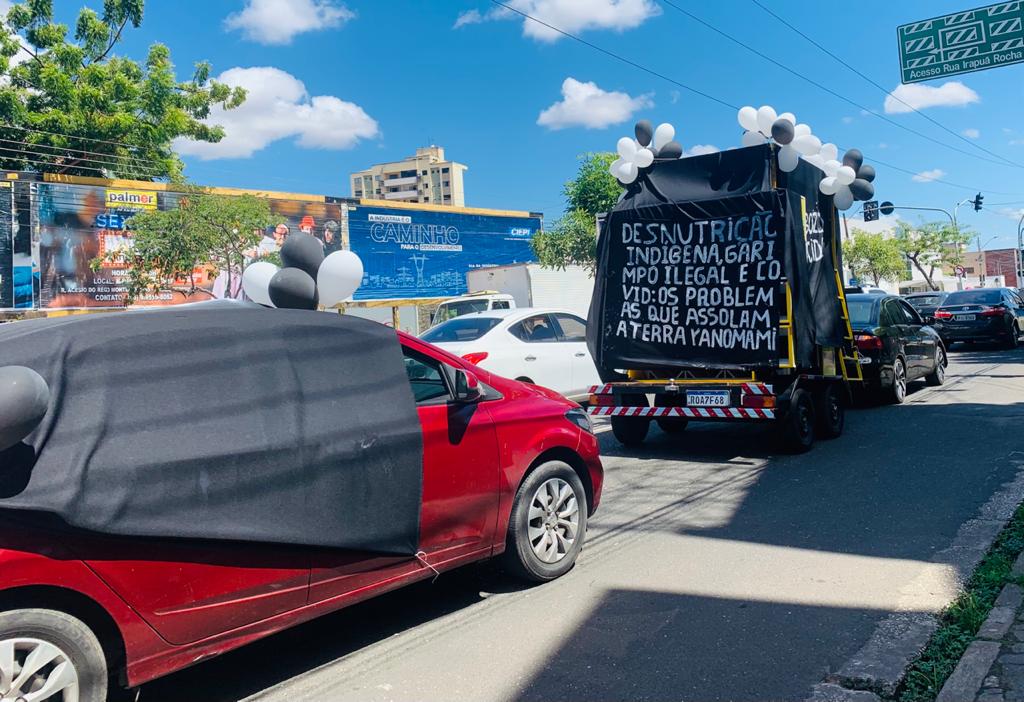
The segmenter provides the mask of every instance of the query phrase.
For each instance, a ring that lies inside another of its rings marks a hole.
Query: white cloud
[[[967,137],[972,139],[976,139],[980,138],[980,130],[973,128],[969,128],[964,130],[963,131],[963,135]]]
[[[883,143],[879,143],[878,148],[881,149],[888,149],[889,147],[888,143],[882,142]]]
[[[1020,221],[1023,216],[1024,218],[1024,208],[1008,208],[1004,207],[997,210],[997,214],[998,214],[1014,221]]]
[[[539,114],[537,124],[555,130],[573,127],[584,127],[590,129],[601,129],[629,120],[637,110],[652,107],[653,103],[648,94],[634,97],[622,92],[604,91],[593,82],[581,82],[569,76],[564,81],[561,88],[562,100],[553,104]]]
[[[294,137],[300,147],[324,149],[345,149],[353,147],[360,139],[375,138],[379,133],[378,123],[359,106],[332,96],[309,96],[303,83],[289,73],[273,67],[235,68],[223,72],[217,79],[231,87],[239,86],[248,90],[248,97],[241,107],[231,110],[214,108],[206,122],[223,126],[227,135],[218,144],[182,139],[175,140],[175,146],[180,153],[208,160],[231,158],[247,158],[275,141]]]
[[[904,84],[899,86],[886,97],[884,105],[885,113],[890,114],[908,113],[917,110],[939,106],[948,107],[965,106],[969,104],[980,102],[980,98],[976,92],[961,82],[957,81],[949,81],[937,87],[920,84]]]
[[[843,116],[841,120],[843,124],[850,124],[854,122],[854,117],[850,116]]]
[[[661,14],[661,7],[653,0],[505,0],[510,7],[567,32],[576,33],[584,31],[609,29],[621,31],[635,28],[651,17]],[[454,24],[456,28],[488,21],[513,19],[523,21],[523,35],[541,41],[552,42],[562,39],[563,35],[545,26],[499,6],[484,13],[474,9],[461,13]]]
[[[719,148],[713,145],[707,144],[697,144],[684,152],[684,156],[696,156],[720,152]]]
[[[922,183],[929,182],[942,178],[946,174],[943,170],[936,168],[937,169],[928,170],[920,172],[912,176],[913,181]]]
[[[241,11],[228,16],[224,22],[228,30],[241,30],[246,38],[264,44],[289,44],[296,35],[307,32],[336,27],[354,18],[356,14],[343,4],[336,4],[330,0],[246,0],[246,5]]]

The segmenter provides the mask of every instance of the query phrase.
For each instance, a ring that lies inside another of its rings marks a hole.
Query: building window
[[[449,168],[447,167],[443,167],[441,170],[442,173],[449,173]]]
[[[363,194],[362,191],[358,190],[357,189],[354,193],[355,197],[362,197]]]
[[[443,187],[448,187],[450,186],[450,182],[446,180],[442,182]]]
[[[423,176],[425,176],[429,173],[428,172],[427,170],[423,170],[422,173]]]

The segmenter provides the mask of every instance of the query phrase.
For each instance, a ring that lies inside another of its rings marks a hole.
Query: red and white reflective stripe
[[[599,385],[591,386],[589,392],[591,394],[613,394],[613,386],[610,384],[605,384],[603,385]]]
[[[677,407],[617,407],[593,406],[588,409],[589,414],[596,416],[662,417],[680,417],[700,419],[726,419],[730,418],[743,419],[775,419],[775,413],[774,409],[744,408],[699,408]]]
[[[762,383],[744,383],[742,386],[743,391],[748,394],[757,395],[769,395],[773,394],[773,386]]]

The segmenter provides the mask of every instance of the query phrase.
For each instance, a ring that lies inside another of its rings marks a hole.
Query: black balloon
[[[269,296],[275,307],[283,309],[294,309],[315,310],[318,304],[318,297],[315,279],[302,269],[291,267],[283,268],[272,277],[268,286]]]
[[[773,124],[771,128],[771,136],[776,142],[783,145],[787,145],[791,143],[795,136],[795,125],[787,119],[777,119]]]
[[[0,451],[4,451],[19,443],[34,430],[46,414],[50,399],[50,390],[45,380],[35,371],[29,368],[20,366],[8,366],[0,368]]]
[[[863,154],[857,149],[849,149],[844,155],[842,161],[842,165],[849,166],[856,172],[860,169],[863,163]]]
[[[682,146],[676,141],[671,141],[661,148],[657,155],[657,159],[677,159],[681,157],[683,152]]]
[[[870,183],[873,182],[876,176],[876,172],[873,166],[864,163],[857,171],[857,177]]]
[[[868,181],[861,178],[856,178],[849,186],[850,189],[856,200],[863,201],[869,200],[874,194],[874,185]]]
[[[634,129],[636,138],[640,145],[645,147],[649,146],[653,138],[654,128],[652,123],[648,120],[642,120],[637,122]]]
[[[282,246],[280,252],[281,260],[284,267],[297,268],[307,273],[315,280],[320,266],[324,258],[324,247],[318,239],[306,233],[291,234]]]

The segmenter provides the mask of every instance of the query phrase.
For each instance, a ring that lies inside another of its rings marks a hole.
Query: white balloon
[[[796,126],[797,122],[795,115],[790,112],[785,112],[778,115],[778,119],[785,119],[789,121]]]
[[[765,142],[765,138],[762,134],[755,130],[753,131],[748,131],[743,134],[740,142],[746,147],[754,146],[762,144]]]
[[[348,249],[331,253],[322,262],[317,273],[317,288],[319,295],[319,303],[325,307],[331,307],[343,301],[351,296],[361,284],[364,271],[363,263],[358,255]]]
[[[853,205],[854,197],[849,187],[845,185],[840,185],[835,193],[833,202],[839,210],[847,210]]]
[[[646,168],[652,164],[654,157],[653,152],[647,148],[640,148],[636,153],[632,161],[634,163],[640,168]]]
[[[824,170],[825,160],[818,154],[816,153],[804,158],[809,163],[822,170]]]
[[[631,162],[626,162],[619,170],[619,180],[624,183],[629,184],[635,181],[638,175],[638,168],[636,164]]]
[[[242,287],[246,296],[253,301],[264,306],[274,307],[269,295],[269,286],[270,280],[279,270],[278,266],[266,261],[256,261],[245,268],[242,277]]]
[[[807,157],[816,154],[820,151],[821,145],[820,139],[812,134],[806,134],[798,137],[793,140],[792,145],[800,154]]]
[[[850,185],[856,177],[855,171],[850,166],[841,166],[837,169],[836,178],[841,185],[846,186]]]
[[[667,144],[675,139],[675,129],[670,123],[662,123],[656,128],[653,141],[654,149],[659,150]]]
[[[802,136],[811,134],[812,131],[809,125],[801,123],[802,124],[796,124],[794,128],[794,132],[795,138]]]
[[[629,160],[633,157],[638,147],[636,142],[631,137],[621,137],[617,143],[617,151],[622,159]]]
[[[625,159],[619,158],[613,161],[609,167],[609,171],[612,176],[618,177],[619,169],[622,164],[626,163]]]
[[[835,176],[842,164],[838,160],[832,159],[830,160],[826,160],[823,169],[827,176]]]
[[[796,169],[799,163],[799,153],[790,145],[786,145],[779,150],[778,157],[779,168],[784,172],[791,172]]]
[[[836,160],[838,159],[838,147],[832,143],[826,143],[822,145],[820,152],[825,161]]]
[[[770,106],[766,105],[759,108],[757,112],[757,130],[766,136],[770,136],[772,125],[778,117],[774,108]]]
[[[741,127],[749,131],[758,129],[757,118],[757,109],[751,106],[743,106],[738,113],[738,121]]]
[[[822,194],[827,195],[833,195],[836,193],[839,186],[834,176],[829,176],[822,179],[819,184],[819,188]]]

